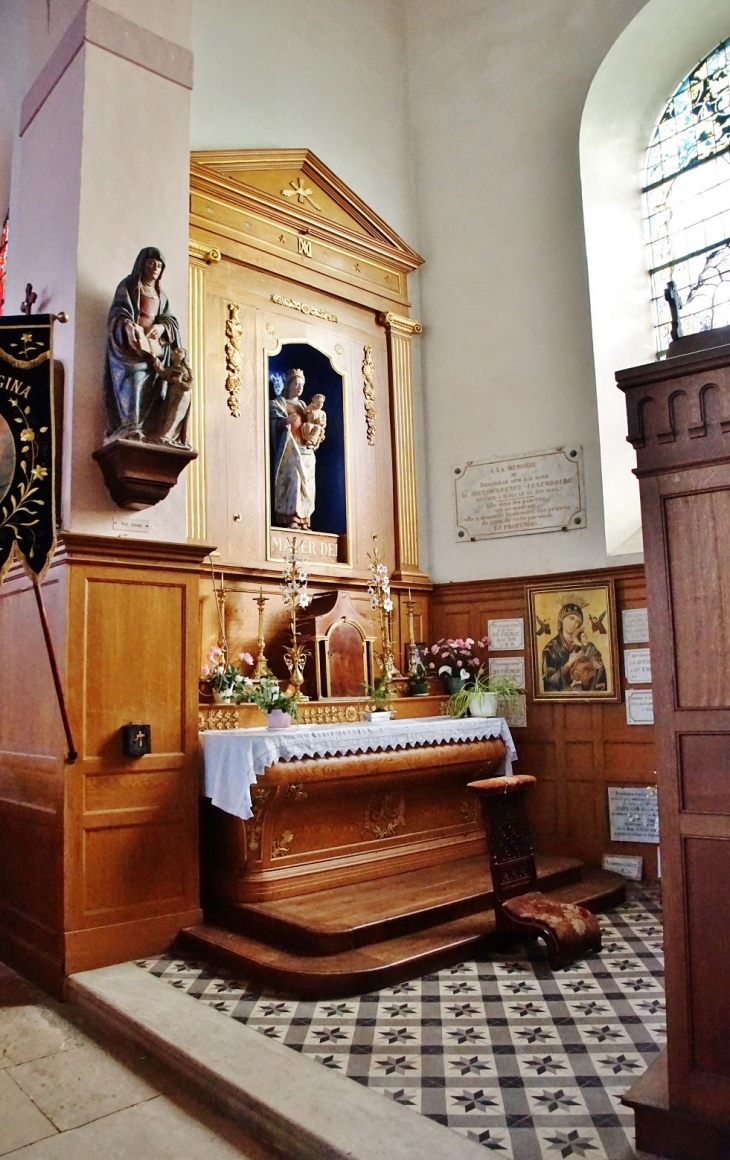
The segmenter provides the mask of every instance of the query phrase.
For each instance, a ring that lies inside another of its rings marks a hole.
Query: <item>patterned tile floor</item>
[[[345,1000],[300,1001],[266,991],[205,968],[205,964],[164,956],[137,963],[153,975],[229,1016],[465,1136],[505,1160],[551,1160],[558,1157],[584,1157],[590,1160],[633,1160],[633,1114],[620,1103],[620,1096],[653,1060],[665,1041],[661,912],[659,891],[650,887],[631,887],[628,902],[599,917],[603,930],[603,951],[554,974],[538,946],[528,956],[520,949],[484,962],[469,962],[386,989]]]

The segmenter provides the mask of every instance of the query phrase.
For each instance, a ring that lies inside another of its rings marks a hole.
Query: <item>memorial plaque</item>
[[[489,651],[512,651],[524,649],[524,618],[513,618],[511,619],[500,619],[488,620]]]
[[[644,643],[649,643],[648,618],[647,608],[623,609],[622,614],[623,638],[625,644]]]
[[[513,678],[520,688],[525,688],[525,662],[524,657],[509,657],[489,658],[489,676],[494,677],[505,676]]]
[[[462,542],[554,531],[576,530],[586,526],[582,450],[579,446],[479,462],[470,461],[454,468],[456,515],[455,540]]]
[[[657,790],[655,786],[638,787],[630,786],[615,787],[610,785],[607,790],[608,796],[611,841],[622,841],[659,843],[659,831]]]
[[[626,679],[630,684],[651,684],[652,680],[651,668],[650,649],[646,648],[624,650],[624,667]]]
[[[626,720],[628,725],[650,725],[654,724],[653,701],[653,694],[651,690],[627,689],[625,694],[626,706]]]

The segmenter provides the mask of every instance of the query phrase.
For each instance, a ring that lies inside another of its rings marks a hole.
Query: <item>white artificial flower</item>
[[[306,593],[302,593],[299,598],[299,603],[302,608],[306,608],[310,602],[310,598]]]
[[[391,599],[388,598],[383,601],[383,607],[386,612],[391,612],[393,609],[393,603]]]

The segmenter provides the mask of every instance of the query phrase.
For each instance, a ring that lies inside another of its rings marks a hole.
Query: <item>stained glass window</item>
[[[684,335],[730,324],[730,37],[703,59],[677,89],[666,106],[652,138],[647,155],[645,202],[648,227],[650,271],[658,356],[662,356],[670,343],[671,315],[663,293],[668,281],[674,280],[682,305],[680,315]]]

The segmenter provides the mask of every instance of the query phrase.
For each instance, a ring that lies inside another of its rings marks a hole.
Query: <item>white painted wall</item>
[[[69,312],[70,324],[56,327],[55,351],[65,369],[63,526],[71,530],[114,536],[113,518],[122,514],[112,501],[91,453],[102,444],[104,432],[103,379],[107,313],[117,284],[130,271],[140,247],[159,245],[168,262],[163,285],[185,333],[187,310],[189,147],[190,91],[93,44],[84,45],[23,134],[17,137],[18,106],[81,5],[77,0],[53,0],[49,25],[44,4],[31,0],[26,8],[14,0],[8,23],[12,38],[0,45],[3,57],[9,56],[15,43],[22,63],[13,91],[15,128],[10,209],[11,234],[8,270],[8,304],[16,311],[26,282],[31,280],[38,294],[37,311]],[[183,45],[190,34],[191,0],[158,0],[150,7],[137,0],[109,0],[108,7],[160,35],[173,33]],[[149,509],[150,538],[174,540],[186,539],[184,481],[163,502]]]
[[[580,137],[581,164],[599,418],[607,548],[612,553],[629,539],[640,539],[641,520],[637,482],[632,473],[636,455],[626,440],[626,413],[623,395],[615,387],[614,370],[654,360],[656,352],[651,311],[641,191],[648,143],[669,96],[700,59],[730,35],[730,5],[727,0],[650,0],[617,40],[597,72],[586,101]]]
[[[541,0],[540,4],[498,0],[453,0],[448,4],[411,0],[408,23],[410,94],[416,153],[420,251],[426,260],[421,276],[422,311],[425,325],[424,360],[432,577],[441,582],[604,566],[606,562],[597,418],[578,153],[579,128],[586,96],[595,72],[613,42],[642,5],[642,0]],[[463,462],[558,447],[567,443],[584,446],[589,524],[585,530],[454,544],[453,466]]]

